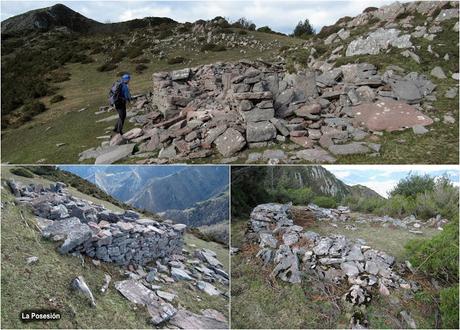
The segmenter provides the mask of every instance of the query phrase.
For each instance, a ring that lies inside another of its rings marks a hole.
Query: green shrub
[[[19,176],[30,178],[32,178],[34,177],[33,173],[28,170],[25,168],[20,167],[18,168],[12,168],[10,171],[11,173],[16,175]]]
[[[317,196],[313,198],[313,203],[321,207],[326,208],[333,208],[337,207],[337,203],[335,199],[333,197],[325,196]]]
[[[44,104],[36,100],[34,100],[23,106],[22,111],[25,114],[29,114],[32,116],[34,116],[43,112],[46,111],[46,108]]]
[[[240,35],[246,35],[249,33],[245,30],[239,30],[238,33]]]
[[[167,29],[160,31],[160,32],[158,36],[158,39],[165,39],[173,35],[173,31],[169,29]]]
[[[449,329],[459,329],[459,286],[455,284],[454,286],[447,288],[441,290],[440,295],[440,307],[442,323],[442,328]]]
[[[208,44],[203,45],[200,50],[201,52],[208,51],[218,52],[220,51],[224,51],[227,49],[222,45],[221,45],[210,43],[206,43]]]
[[[149,67],[143,64],[138,64],[137,66],[136,64],[135,71],[140,74],[141,73]]]
[[[184,63],[187,59],[183,57],[179,56],[175,56],[177,57],[169,58],[167,61],[167,63],[171,65],[173,64],[177,64]]]
[[[257,29],[258,32],[270,33],[274,33],[273,32],[270,27],[266,26],[264,26]]]
[[[415,268],[433,276],[454,282],[458,281],[458,260],[459,256],[458,243],[458,213],[455,219],[451,219],[450,223],[443,227],[443,231],[436,235],[430,239],[419,239],[409,241],[405,246],[408,253],[409,259]]]
[[[53,103],[51,104],[56,103],[62,101],[65,99],[64,96],[60,95],[56,95],[54,96],[50,99],[50,103]]]
[[[138,57],[142,55],[143,53],[143,48],[137,47],[130,47],[126,53],[128,58],[133,59]]]
[[[102,72],[106,72],[111,71],[117,68],[118,67],[117,64],[115,64],[111,62],[107,62],[101,65],[102,66],[97,67],[97,71]]]
[[[131,62],[136,64],[140,64],[149,63],[150,61],[150,59],[143,57],[135,59],[134,58]]]
[[[410,197],[415,197],[418,193],[422,193],[434,190],[435,184],[435,179],[428,175],[419,175],[415,174],[413,175],[409,175],[405,178],[399,181],[395,188],[390,192],[390,196],[399,195]]]
[[[55,83],[57,83],[70,80],[70,78],[71,74],[64,70],[60,69],[49,73],[47,76],[47,78],[50,82]]]

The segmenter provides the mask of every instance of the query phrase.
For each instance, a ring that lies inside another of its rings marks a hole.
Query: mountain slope
[[[228,182],[228,169],[225,167],[205,166],[207,167],[188,167],[181,171],[162,178],[154,178],[126,202],[131,205],[151,211],[160,212],[170,209],[183,209],[191,207],[197,202],[205,200],[225,190]]]
[[[189,227],[195,227],[211,225],[219,223],[223,221],[229,220],[229,199],[228,192],[223,192],[206,200],[195,203],[192,207],[183,210],[171,209],[164,211],[166,212],[158,213],[165,218],[170,219],[176,222],[185,224]]]
[[[103,25],[103,24],[84,16],[61,4],[57,4],[50,7],[30,11],[4,20],[1,24],[1,34],[10,34],[37,31],[43,32],[58,27],[64,27],[74,32],[87,33],[95,30]]]
[[[168,18],[152,17],[147,17],[142,19],[138,19],[117,23],[101,23],[86,17],[81,14],[62,4],[57,4],[50,7],[33,10],[19,15],[8,18],[1,23],[1,33],[6,35],[11,34],[24,34],[34,32],[44,32],[60,28],[72,32],[85,34],[94,33],[115,33],[128,32],[129,30],[162,24],[177,24],[174,20]]]
[[[306,187],[310,188],[315,194],[329,196],[339,199],[349,194],[350,192],[350,187],[345,184],[324,168],[320,166],[292,166],[288,167],[268,167],[266,172],[265,183],[269,188],[281,187],[287,189],[291,188],[296,189]]]

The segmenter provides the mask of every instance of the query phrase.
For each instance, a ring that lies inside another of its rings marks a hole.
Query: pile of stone
[[[58,251],[63,254],[70,253],[81,253],[93,258],[122,265],[135,264],[141,264],[181,253],[183,244],[183,236],[186,226],[182,224],[173,224],[169,221],[160,222],[150,219],[140,218],[138,213],[128,210],[122,213],[115,213],[108,210],[103,206],[72,196],[65,188],[65,184],[59,182],[46,187],[40,184],[21,185],[13,181],[9,181],[9,186],[18,200],[31,206],[44,237],[57,241],[64,241]]]
[[[306,71],[293,74],[287,72],[283,62],[273,64],[260,61],[240,61],[235,63],[219,63],[169,72],[155,73],[153,91],[138,102],[135,109],[145,109],[144,113],[136,122],[143,128],[136,128],[110,143],[104,141],[104,146],[97,151],[92,150],[81,153],[82,159],[96,156],[96,163],[113,162],[130,155],[137,142],[140,162],[169,162],[186,161],[218,154],[223,157],[222,162],[236,161],[245,148],[269,148],[291,142],[286,149],[293,150],[287,155],[284,150],[276,149],[267,156],[286,163],[305,161],[314,162],[334,162],[337,155],[361,154],[368,153],[378,155],[380,144],[362,141],[374,135],[381,135],[381,131],[392,131],[429,125],[433,122],[418,104],[432,93],[436,86],[424,76],[414,72],[403,76],[391,68],[382,75],[378,74],[375,66],[366,63],[345,65],[323,71]],[[247,159],[262,160],[253,155]]]
[[[418,290],[419,286],[416,282],[405,279],[400,275],[408,271],[406,266],[395,262],[395,258],[382,251],[371,248],[362,239],[352,240],[340,235],[332,236],[323,236],[311,231],[306,231],[300,226],[295,225],[290,215],[290,205],[276,204],[260,204],[251,212],[246,238],[259,244],[260,250],[256,255],[262,259],[264,264],[274,264],[272,275],[291,283],[300,283],[305,276],[315,276],[320,279],[338,283],[347,283],[351,286],[347,293],[342,297],[344,302],[357,306],[370,304],[373,290],[383,295],[390,295],[390,289],[403,289],[409,292]]]
[[[206,310],[200,315],[192,313],[182,308],[176,308],[171,303],[176,299],[176,294],[164,290],[161,286],[180,281],[187,281],[198,290],[210,296],[217,296],[228,299],[228,292],[221,291],[215,286],[217,282],[227,288],[229,284],[229,276],[224,270],[222,264],[218,261],[214,252],[207,249],[196,249],[192,255],[185,249],[183,255],[174,255],[163,262],[157,260],[155,266],[138,266],[127,271],[129,279],[116,282],[115,287],[121,294],[133,303],[146,306],[153,324],[158,325],[168,322],[168,324],[182,328],[228,328],[227,320],[222,314],[214,310]]]
[[[341,221],[346,221],[350,220],[350,212],[351,212],[349,208],[345,206],[340,206],[336,208],[323,208],[316,205],[317,204],[309,203],[306,209],[313,212],[317,220],[321,221],[324,220],[329,220],[334,222]]]
[[[424,234],[418,229],[425,227],[435,228],[439,230],[443,230],[443,226],[447,224],[449,221],[439,215],[426,221],[417,219],[413,214],[402,219],[393,218],[387,215],[383,216],[368,214],[355,213],[355,215],[353,223],[377,223],[384,227],[393,226],[403,229],[405,229],[415,234]],[[305,208],[305,211],[312,211],[318,221],[330,221],[334,223],[339,222],[347,222],[352,220],[350,214],[351,212],[349,208],[345,206],[340,206],[336,208],[323,208],[311,203]]]

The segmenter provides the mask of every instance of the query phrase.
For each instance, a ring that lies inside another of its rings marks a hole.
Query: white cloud
[[[342,1],[271,1],[267,0],[239,1],[137,1],[133,0],[117,1],[76,1],[66,0],[61,2],[90,18],[103,22],[110,21],[114,22],[149,16],[158,16],[169,17],[180,22],[193,21],[200,19],[210,19],[216,16],[222,16],[234,20],[244,16],[259,26],[269,25],[272,29],[286,33],[290,33],[299,21],[308,18],[314,27],[318,30],[323,26],[333,24],[340,18],[344,16],[355,16],[361,13],[368,6],[382,6],[391,2],[392,0]],[[2,20],[29,10],[50,6],[59,2],[45,1],[1,1],[2,12],[0,16]]]

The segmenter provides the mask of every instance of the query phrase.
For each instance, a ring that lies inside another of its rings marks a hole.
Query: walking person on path
[[[132,99],[128,85],[131,78],[129,74],[124,74],[121,79],[114,83],[110,91],[109,96],[109,101],[112,106],[114,106],[118,113],[119,117],[116,123],[113,131],[118,134],[123,135],[123,127],[126,116],[126,103],[131,101]]]

